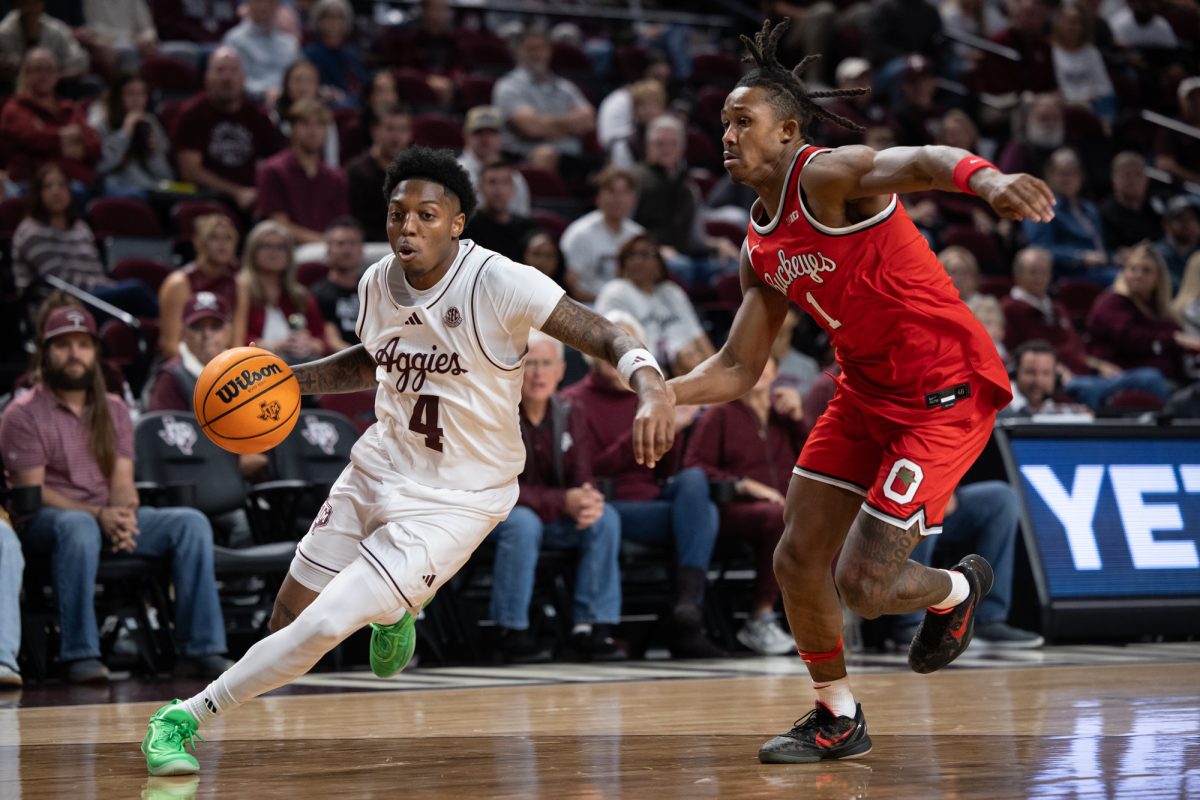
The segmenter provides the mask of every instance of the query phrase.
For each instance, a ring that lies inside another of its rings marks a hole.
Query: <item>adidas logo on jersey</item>
[[[420,318],[417,312],[413,312],[411,316],[405,321],[404,325],[424,325]]]
[[[425,575],[421,578],[427,587],[431,587],[433,583],[436,579],[436,575]]]

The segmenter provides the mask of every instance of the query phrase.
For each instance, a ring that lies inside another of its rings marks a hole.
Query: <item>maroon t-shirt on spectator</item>
[[[742,478],[751,478],[786,494],[803,440],[802,423],[771,411],[765,429],[760,426],[758,417],[750,407],[740,400],[708,408],[698,419],[687,443],[685,466],[702,468],[710,480],[736,481]]]
[[[632,443],[632,428],[637,406],[637,395],[630,391],[613,387],[593,373],[563,390],[560,396],[570,403],[583,420],[580,433],[583,443],[592,456],[592,467],[597,478],[613,478],[613,500],[645,501],[657,499],[665,480],[678,471],[682,453],[683,432],[677,432],[673,449],[661,459],[653,470],[636,463]]]
[[[279,134],[266,113],[245,99],[236,111],[224,112],[208,101],[207,93],[203,92],[185,102],[176,124],[175,151],[192,150],[201,152],[203,167],[224,179],[243,187],[253,187],[256,183],[256,163],[276,152],[281,144]]]
[[[10,402],[0,421],[0,445],[7,470],[45,469],[43,487],[59,492],[74,502],[90,505],[107,505],[110,492],[109,478],[102,473],[91,448],[88,418],[76,416],[45,384],[40,383]],[[116,395],[106,395],[114,430],[117,457],[133,459],[134,454],[132,425],[128,406]]]
[[[540,424],[535,425],[526,417],[524,405],[520,407],[520,426],[526,452],[525,467],[518,477],[519,491],[518,504],[530,508],[546,523],[563,517],[566,491],[591,482],[594,486],[590,454],[587,450],[587,437],[583,435],[581,414],[572,409],[567,410],[566,423],[561,442],[554,442],[553,404],[550,404]],[[562,480],[557,474],[555,452],[561,448]]]
[[[258,168],[256,184],[258,192],[258,216],[267,218],[276,213],[285,213],[291,223],[322,233],[332,221],[349,213],[347,180],[345,174],[339,169],[328,166],[319,160],[316,172],[310,177],[302,167],[293,150],[289,148],[264,161]]]
[[[1123,369],[1129,369],[1148,366],[1158,368],[1167,379],[1178,380],[1182,375],[1182,352],[1174,337],[1181,327],[1172,320],[1152,317],[1130,299],[1109,289],[1097,297],[1087,318],[1087,327],[1091,337],[1088,349],[1095,356],[1110,361]]]
[[[1053,318],[1048,318],[1041,309],[1010,295],[1000,300],[1005,319],[1005,347],[1010,353],[1026,341],[1043,339],[1055,349],[1059,359],[1073,374],[1086,375],[1093,373],[1087,363],[1087,354],[1085,344],[1073,326],[1070,315],[1064,305],[1057,301],[1052,301]]]
[[[101,156],[101,136],[88,125],[84,108],[70,100],[60,99],[53,111],[21,95],[8,99],[0,113],[0,135],[7,158],[7,167],[11,180],[19,182],[30,181],[40,164],[51,162],[58,164],[69,179],[91,184],[95,178],[94,168]],[[80,159],[63,157],[59,130],[70,125],[77,125],[82,133],[84,153]]]
[[[306,331],[312,336],[324,342],[324,322],[317,300],[312,294],[308,293],[305,307],[302,311],[306,320]],[[248,309],[247,330],[247,341],[239,344],[244,344],[261,339],[266,317],[265,306],[251,302]],[[285,317],[289,317],[297,311],[287,293],[281,293],[278,305],[280,310]]]

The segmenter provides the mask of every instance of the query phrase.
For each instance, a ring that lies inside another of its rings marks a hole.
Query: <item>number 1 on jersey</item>
[[[819,315],[825,319],[831,329],[835,330],[841,327],[842,323],[838,320],[831,317],[819,304],[814,297],[810,290],[805,295],[806,300]]]
[[[439,397],[432,395],[426,395],[422,394],[417,397],[408,429],[425,437],[425,446],[438,452],[443,452],[442,438],[445,432],[438,426],[439,410]]]

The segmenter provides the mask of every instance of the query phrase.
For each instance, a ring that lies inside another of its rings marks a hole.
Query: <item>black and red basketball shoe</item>
[[[986,560],[978,555],[972,554],[963,558],[953,569],[962,573],[968,582],[970,590],[968,598],[943,614],[928,610],[909,647],[908,662],[913,671],[923,674],[931,673],[948,665],[966,650],[971,641],[978,605],[991,590],[994,578],[992,569]]]
[[[812,763],[824,760],[855,758],[869,753],[872,747],[860,703],[856,705],[855,717],[839,716],[818,700],[815,708],[796,722],[791,730],[766,742],[759,750],[758,756],[761,763]]]

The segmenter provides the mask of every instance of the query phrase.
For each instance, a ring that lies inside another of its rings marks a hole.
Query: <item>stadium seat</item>
[[[148,373],[149,363],[153,355],[140,331],[116,319],[109,319],[101,325],[98,333],[104,358],[111,365],[118,368],[136,395],[140,392]]]
[[[740,249],[747,235],[747,227],[723,220],[709,220],[704,223],[705,231],[708,236],[725,238]]]
[[[144,200],[128,197],[100,197],[91,201],[88,205],[86,214],[96,238],[121,237],[158,238],[163,236],[163,230],[153,209]]]
[[[464,51],[471,54],[471,65],[473,69],[492,75],[498,76],[508,72],[514,67],[514,60],[507,44],[503,39],[493,34],[481,31],[471,35],[463,43]]]
[[[358,392],[322,395],[318,399],[318,404],[321,408],[338,413],[350,420],[360,433],[365,431],[376,421],[375,408],[375,389]]]
[[[202,216],[210,214],[221,214],[227,217],[234,223],[235,227],[239,227],[237,217],[229,207],[222,203],[216,201],[198,200],[185,200],[177,202],[172,208],[171,215],[177,241],[190,242],[194,236],[194,227],[196,219]]]
[[[176,135],[177,124],[186,101],[181,99],[164,102],[159,105],[158,112],[158,116],[164,130],[169,138],[173,140]]]
[[[1063,278],[1058,281],[1054,287],[1054,294],[1057,300],[1065,306],[1076,328],[1082,331],[1085,327],[1087,316],[1097,296],[1103,291],[1103,287],[1091,281],[1075,278]]]
[[[1125,389],[1114,393],[1106,400],[1105,409],[1109,411],[1120,412],[1124,414],[1136,414],[1161,411],[1164,406],[1164,402],[1159,396],[1147,391],[1136,389]]]
[[[470,74],[461,79],[458,85],[457,107],[459,111],[465,112],[474,107],[482,105],[490,105],[492,101],[493,91],[496,80],[494,76],[483,74]]]
[[[961,246],[968,250],[976,259],[982,272],[988,274],[1007,275],[1010,271],[1006,265],[999,247],[993,236],[966,225],[954,225],[946,228],[941,237],[942,247]]]
[[[409,68],[398,68],[393,71],[397,92],[400,102],[417,111],[438,109],[440,103],[438,93],[428,84],[426,72]]]
[[[614,61],[619,80],[623,83],[630,83],[641,79],[651,58],[651,51],[633,44],[626,44],[618,47],[615,52]]]
[[[112,277],[117,280],[135,279],[140,281],[156,295],[166,278],[172,270],[170,266],[155,260],[136,258],[125,258],[118,262],[112,271]]]
[[[306,287],[311,287],[316,283],[324,278],[328,272],[328,265],[323,262],[305,262],[298,265],[296,275],[297,281]]]
[[[728,93],[726,89],[718,86],[705,86],[699,90],[691,117],[696,124],[704,126],[711,126],[718,123]]]
[[[998,299],[1007,296],[1013,287],[1013,281],[1011,277],[996,275],[985,275],[981,277],[979,288],[980,293],[992,296]]]
[[[464,136],[461,122],[451,117],[438,114],[418,114],[413,119],[412,127],[413,135],[412,145],[426,146],[437,148],[448,148],[457,152],[462,150],[464,143]]]
[[[139,71],[140,76],[150,90],[161,98],[177,99],[188,98],[201,90],[202,84],[199,74],[191,64],[169,57],[153,55],[143,58]]]
[[[742,68],[737,58],[729,54],[723,53],[696,54],[692,60],[692,68],[691,83],[695,86],[715,85],[720,86],[731,86],[742,76]]]
[[[303,482],[306,492],[298,510],[301,518],[312,517],[316,515],[335,481],[349,462],[351,449],[360,436],[360,432],[352,421],[343,414],[328,410],[301,410],[294,431],[269,453],[273,474],[277,479]]]
[[[25,197],[14,197],[0,200],[0,240],[11,240],[15,230],[27,213],[27,203]]]
[[[530,217],[539,229],[549,234],[558,242],[569,223],[568,219],[552,211],[540,209],[531,209]]]
[[[531,198],[535,201],[539,199],[549,199],[553,200],[570,198],[570,193],[566,184],[558,173],[527,165],[520,165],[517,169],[526,180],[530,190]]]
[[[555,73],[573,80],[577,80],[581,78],[593,79],[595,76],[593,63],[584,51],[569,42],[555,42],[553,45],[550,70]]]

